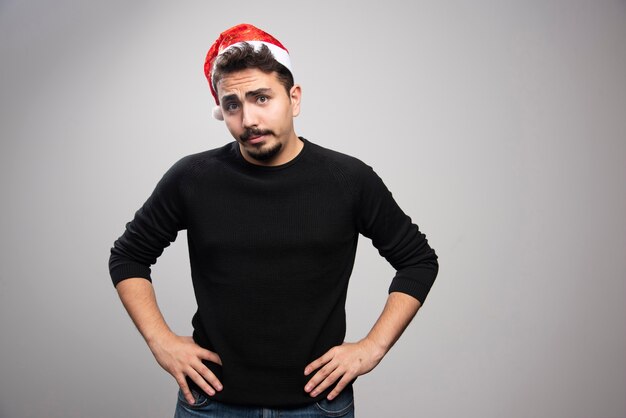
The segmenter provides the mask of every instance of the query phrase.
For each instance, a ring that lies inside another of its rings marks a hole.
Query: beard
[[[277,155],[280,151],[282,147],[282,143],[278,142],[270,145],[265,145],[258,148],[248,148],[247,152],[250,157],[258,161],[264,162],[270,160]]]
[[[246,147],[246,151],[250,157],[258,161],[263,162],[270,160],[278,154],[282,147],[282,142],[277,142],[268,145],[262,144],[258,146],[253,145],[250,147]],[[273,132],[269,130],[248,129],[240,136],[240,140],[245,144],[251,136],[265,135],[274,136]]]

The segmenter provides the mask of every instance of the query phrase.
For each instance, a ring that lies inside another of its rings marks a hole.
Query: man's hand
[[[305,367],[305,376],[309,375],[315,370],[319,369],[309,381],[305,387],[305,391],[313,397],[318,395],[334,383],[338,381],[336,387],[331,391],[327,397],[328,401],[334,399],[353,379],[370,371],[379,363],[386,351],[366,338],[356,343],[345,343],[340,346],[335,346],[323,355]]]
[[[149,346],[160,366],[173,376],[180,387],[188,403],[193,404],[195,400],[191,393],[186,381],[186,376],[189,376],[203,391],[212,396],[218,391],[222,391],[222,385],[215,375],[202,363],[202,360],[207,360],[221,365],[221,359],[217,354],[201,347],[195,343],[192,337],[184,337],[169,333],[168,335],[156,341],[149,344]]]
[[[318,359],[307,365],[304,372],[305,376],[309,376],[313,371],[318,370],[305,386],[305,391],[313,396],[317,396],[337,381],[336,387],[328,394],[327,399],[332,400],[355,378],[372,370],[381,360],[391,348],[406,328],[421,306],[421,302],[409,295],[393,291],[388,297],[385,307],[372,329],[364,339],[356,343],[346,343],[332,348]]]
[[[187,384],[185,377],[189,376],[201,389],[211,396],[222,389],[222,385],[213,373],[201,361],[206,360],[222,365],[221,360],[218,355],[197,345],[191,337],[182,337],[175,334],[168,327],[158,307],[153,287],[150,281],[143,278],[130,278],[120,281],[116,286],[121,300],[136,326],[146,341],[157,361],[164,369],[174,377],[181,389],[187,401],[191,404],[196,403]]]

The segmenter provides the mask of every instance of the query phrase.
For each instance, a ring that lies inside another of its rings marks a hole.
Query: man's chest
[[[187,215],[188,234],[197,250],[214,253],[224,251],[256,251],[260,253],[328,250],[352,240],[356,234],[354,215],[354,199],[344,185],[331,179],[309,179],[291,182],[274,182],[255,179],[249,181],[207,182],[195,188],[194,193],[188,196]]]

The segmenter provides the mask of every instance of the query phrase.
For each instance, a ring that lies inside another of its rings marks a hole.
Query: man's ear
[[[291,103],[292,111],[292,116],[295,117],[299,115],[300,111],[300,106],[302,93],[300,85],[295,84],[290,90],[289,94]]]

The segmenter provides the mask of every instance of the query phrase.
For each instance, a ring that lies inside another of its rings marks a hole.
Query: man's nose
[[[258,123],[256,114],[252,106],[243,105],[242,109],[243,119],[242,123],[244,128],[249,128],[257,126]]]

